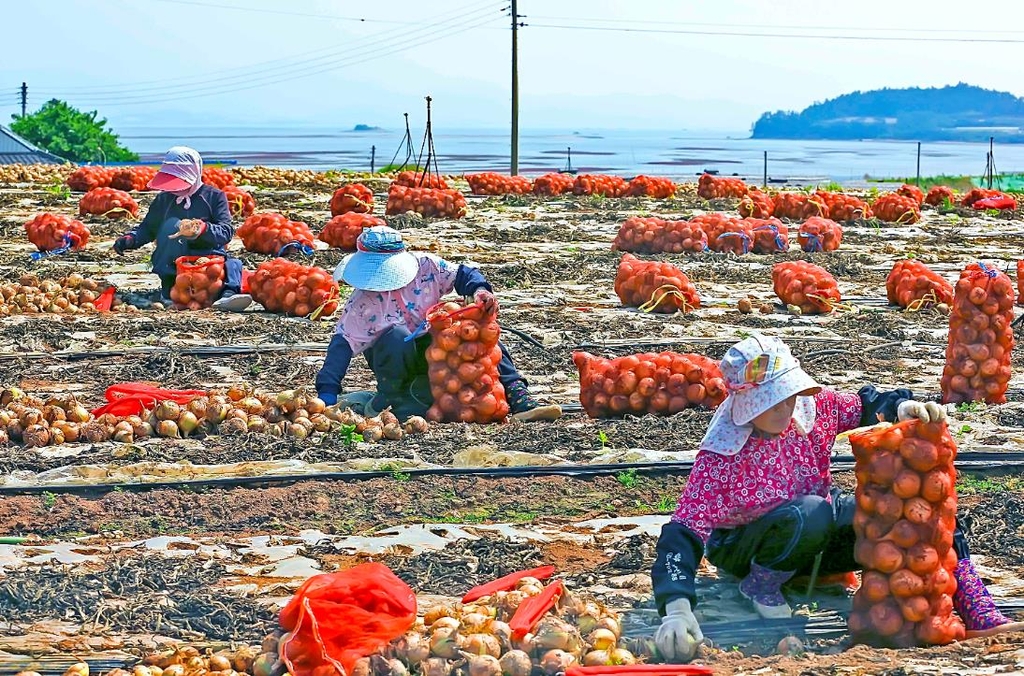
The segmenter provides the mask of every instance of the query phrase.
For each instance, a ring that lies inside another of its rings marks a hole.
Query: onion
[[[142,422],[137,428],[133,428],[135,438],[139,439],[143,439],[151,437],[155,435],[155,429],[147,422]]]
[[[384,437],[390,440],[401,440],[404,435],[402,428],[398,423],[388,423],[383,426],[382,433]]]
[[[399,420],[392,411],[388,408],[379,415],[381,422],[384,426],[391,424],[399,424]]]
[[[435,657],[423,661],[420,665],[420,672],[421,676],[450,676],[451,666],[449,662],[443,658]]]
[[[242,435],[247,433],[248,429],[248,421],[236,417],[232,417],[224,420],[217,428],[219,434],[228,435]]]
[[[551,650],[556,649],[576,653],[583,647],[583,642],[575,627],[559,618],[549,616],[540,621],[534,630],[536,648],[543,650]]]
[[[458,653],[457,636],[457,630],[447,627],[439,627],[431,632],[429,639],[430,649],[431,653],[436,656],[448,659],[456,657]]]
[[[248,396],[237,402],[237,407],[244,410],[247,414],[262,414],[265,407],[263,403],[256,397]]]
[[[132,425],[126,421],[122,421],[115,426],[113,438],[116,441],[120,443],[132,443],[134,440],[134,429]]]
[[[269,423],[276,423],[286,419],[286,416],[280,407],[275,405],[267,407],[264,411],[263,416]]]
[[[199,420],[193,412],[189,411],[184,411],[178,419],[177,424],[184,436],[188,436],[192,434],[198,426]]]
[[[326,405],[322,400],[317,397],[311,397],[306,400],[306,410],[315,415],[324,413],[326,409]]]
[[[212,402],[206,407],[205,419],[214,424],[219,424],[224,421],[228,414],[230,408],[227,404],[218,402]]]
[[[50,441],[50,432],[48,428],[39,424],[32,424],[25,427],[22,433],[22,437],[24,444],[28,447],[40,447],[47,446]]]
[[[66,420],[66,411],[58,406],[47,406],[43,412],[43,417],[46,422],[50,424],[57,422]]]
[[[497,658],[491,655],[471,655],[467,657],[467,672],[468,676],[502,676],[502,669]]]
[[[526,584],[528,585],[523,585],[518,588],[518,591],[522,592],[526,596],[530,596],[530,597],[538,595],[543,591],[543,587],[538,584]]]
[[[465,631],[470,634],[482,632],[485,626],[491,619],[489,616],[474,610],[463,614],[460,622]]]
[[[165,400],[158,403],[154,410],[154,414],[159,421],[174,421],[178,419],[181,414],[181,408],[175,401]]]
[[[514,649],[532,654],[536,648],[535,637],[533,633],[528,633],[519,639],[513,638],[512,645]]]
[[[520,650],[511,650],[501,657],[499,661],[499,665],[504,676],[530,676],[532,671],[533,665],[529,654]]]
[[[185,676],[185,667],[180,664],[173,664],[163,668],[162,676]],[[258,674],[262,672],[254,672],[254,674]],[[107,675],[112,676],[113,672]],[[265,675],[270,676],[270,674]],[[255,670],[255,663],[254,668]]]
[[[450,606],[438,605],[423,614],[423,621],[426,626],[431,626],[439,619],[445,617],[456,618],[458,614],[458,611]]]
[[[403,427],[403,429],[406,434],[423,434],[427,432],[429,428],[429,423],[423,418],[419,416],[410,416],[406,421]]]
[[[539,665],[544,672],[550,676],[563,673],[576,662],[576,658],[571,654],[562,650],[548,650],[540,659]]]
[[[617,638],[621,636],[621,627],[619,621],[614,617],[606,616],[599,619],[597,623],[597,628],[600,629],[602,628],[611,631]]]
[[[336,420],[343,425],[350,425],[357,426],[364,423],[364,418],[347,407],[344,411],[339,411],[336,415]]]
[[[246,422],[247,431],[253,433],[265,433],[268,427],[268,422],[263,417],[256,415],[250,415]]]
[[[631,665],[637,663],[636,657],[627,650],[620,648],[615,648],[608,653],[612,664],[621,665]]]
[[[230,408],[228,412],[227,418],[235,418],[239,419],[244,422],[247,421],[250,414],[245,409],[241,408]]]
[[[617,636],[611,631],[605,628],[597,628],[586,637],[588,642],[594,650],[602,650],[606,651],[616,648]]]
[[[96,422],[92,422],[87,424],[81,431],[80,436],[84,436],[85,439],[91,443],[99,443],[109,440],[110,436],[107,431],[106,426]]]
[[[368,657],[364,657],[358,659],[354,662],[350,676],[372,676],[371,662]]]
[[[230,401],[236,402],[242,399],[246,396],[247,392],[242,386],[238,385],[232,385],[228,390],[226,394]]]
[[[16,387],[9,387],[0,391],[0,406],[6,407],[12,402],[16,401],[25,397],[25,393],[20,389]]]
[[[41,423],[43,420],[43,413],[39,409],[33,408],[26,408],[19,417],[20,421],[25,428]]]
[[[278,653],[280,642],[280,640],[278,636],[274,634],[270,634],[265,637],[261,645],[261,653]]]
[[[207,399],[200,397],[196,397],[188,402],[187,409],[195,415],[199,419],[205,418],[209,403]]]
[[[490,634],[474,633],[463,638],[461,642],[461,649],[465,652],[474,655],[490,655],[495,658],[500,657],[502,651],[499,640],[494,636]]]
[[[448,616],[441,616],[430,625],[430,631],[432,632],[438,629],[445,628],[455,630],[459,629],[462,623],[456,618]]]
[[[518,608],[519,605],[526,596],[520,591],[511,591],[509,592],[500,592],[496,595],[498,602],[499,609],[508,617],[512,616]]]
[[[385,669],[386,676],[409,676],[409,671],[405,664],[401,660],[395,659],[386,660]]]
[[[361,434],[365,442],[372,443],[379,442],[383,437],[383,430],[379,427],[366,427]]]
[[[321,413],[318,413],[311,416],[310,421],[314,430],[321,433],[325,433],[331,430],[332,425],[332,421],[325,415]]]
[[[54,424],[51,429],[51,435],[54,432],[59,430],[67,443],[72,443],[78,442],[80,426],[76,423],[62,421]]]
[[[612,664],[611,663],[610,655],[608,650],[601,649],[599,650],[593,650],[585,654],[582,662],[584,666],[600,666]]]
[[[487,626],[487,632],[493,635],[501,641],[504,646],[510,645],[512,633],[511,627],[507,623],[496,620],[491,620]]]
[[[274,399],[276,406],[287,412],[293,411],[297,408],[296,403],[297,394],[295,390],[286,390],[278,393]]]
[[[652,637],[639,637],[637,638],[628,638],[623,640],[623,647],[628,650],[637,657],[641,661],[649,661],[659,656],[657,645]]]
[[[304,425],[292,423],[288,426],[287,431],[288,435],[300,440],[306,439],[310,433],[310,429]]]
[[[430,649],[423,636],[416,632],[410,630],[392,644],[396,655],[407,664],[412,665],[418,664],[429,657]]]
[[[259,649],[254,646],[247,646],[237,650],[232,658],[232,666],[235,671],[246,673],[250,671],[255,659],[259,656]]]
[[[180,438],[180,434],[178,426],[173,420],[160,420],[156,429],[157,434],[162,437],[173,438]]]
[[[287,671],[285,666],[274,652],[267,651],[262,654],[254,661],[252,669],[253,676],[283,676]],[[164,670],[163,676],[168,676],[167,670]]]
[[[220,654],[210,656],[208,663],[208,669],[211,671],[224,671],[232,669],[232,663],[227,657],[221,654]]]
[[[530,576],[524,576],[518,580],[516,584],[516,588],[519,589],[527,585],[542,586],[543,583],[538,578]]]
[[[61,429],[57,428],[50,428],[49,432],[50,434],[50,444],[56,446],[65,443],[66,439],[64,434]]]

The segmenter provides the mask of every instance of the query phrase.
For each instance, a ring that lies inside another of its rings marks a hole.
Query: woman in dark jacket
[[[161,301],[170,305],[169,295],[176,278],[176,260],[182,256],[218,255],[225,257],[225,282],[221,297],[212,305],[216,309],[240,311],[251,305],[251,296],[241,293],[242,264],[240,260],[228,257],[226,247],[234,234],[229,206],[224,192],[202,182],[203,162],[198,152],[188,147],[176,146],[169,150],[159,171],[148,186],[161,192],[154,200],[141,224],[115,241],[113,248],[119,254],[155,241],[156,246],[151,259],[153,271],[161,280]]]

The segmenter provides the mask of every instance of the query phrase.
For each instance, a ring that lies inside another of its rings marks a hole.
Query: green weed
[[[41,498],[43,505],[46,510],[52,510],[56,503],[57,497],[54,493],[47,491],[42,494]]]
[[[628,489],[634,489],[640,484],[640,478],[637,473],[637,469],[629,469],[618,473],[616,476],[616,480],[624,487]]]
[[[339,436],[346,445],[351,445],[357,442],[361,442],[364,440],[362,435],[356,431],[356,427],[353,423],[346,425],[342,425],[338,432]]]
[[[978,412],[984,409],[984,404],[980,402],[972,401],[968,402],[962,402],[956,406],[956,411],[959,413],[971,413]]]

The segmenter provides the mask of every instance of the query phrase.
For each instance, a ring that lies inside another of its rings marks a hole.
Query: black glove
[[[135,243],[134,238],[130,235],[125,235],[114,241],[113,249],[117,254],[122,255],[126,250],[133,249]]]
[[[695,578],[697,569],[704,553],[704,547],[699,538],[683,525],[670,520],[662,529],[656,548],[656,559],[651,572],[653,590],[658,611],[663,617],[666,613],[666,604],[681,597],[689,599],[692,607],[696,606]]]
[[[862,415],[859,426],[870,426],[882,421],[893,423],[897,422],[899,405],[903,402],[914,398],[911,390],[903,388],[887,392],[880,392],[873,386],[865,386],[859,390],[858,394],[862,403]]]

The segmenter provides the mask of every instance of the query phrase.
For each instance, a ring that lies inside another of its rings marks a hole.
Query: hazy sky
[[[39,0],[5,4],[0,56],[0,122],[19,110],[17,90],[23,80],[29,83],[29,110],[56,96],[84,109],[98,109],[114,126],[191,127],[272,124],[348,127],[361,122],[395,128],[406,110],[421,129],[424,94],[433,95],[436,116],[444,126],[498,127],[508,125],[510,92],[510,29],[502,0],[98,0]],[[1024,94],[1019,65],[1024,49],[1024,3],[1005,0],[985,3],[981,12],[947,0],[862,0],[854,4],[807,0],[519,0],[526,26],[520,30],[521,126],[525,128],[635,128],[745,131],[764,110],[794,109],[856,89],[969,83]],[[835,36],[889,38],[885,41],[840,39]],[[769,33],[788,37],[756,37],[734,33]]]

